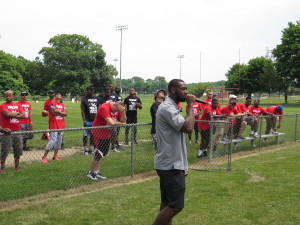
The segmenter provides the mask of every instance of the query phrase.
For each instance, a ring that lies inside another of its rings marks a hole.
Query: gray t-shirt
[[[174,169],[183,170],[187,170],[188,168],[187,155],[185,137],[184,133],[180,131],[185,121],[184,117],[180,114],[180,110],[177,105],[171,98],[167,97],[165,102],[161,103],[157,111],[156,118],[156,128],[157,140],[158,144],[157,151],[154,158],[154,165],[155,169],[164,170],[170,170]]]

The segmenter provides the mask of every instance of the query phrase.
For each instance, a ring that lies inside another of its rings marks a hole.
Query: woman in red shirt
[[[54,129],[63,129],[67,126],[64,119],[67,115],[66,107],[65,106],[63,102],[62,104],[62,96],[60,93],[56,93],[55,97],[55,101],[53,104],[49,106],[49,126],[51,130]],[[54,155],[52,159],[55,160],[60,160],[60,159],[57,155],[62,143],[63,137],[63,132],[59,131],[55,131],[50,133],[50,139],[46,147],[45,148],[45,152],[43,157],[42,158],[42,163],[48,163],[47,155],[51,149],[54,149]]]

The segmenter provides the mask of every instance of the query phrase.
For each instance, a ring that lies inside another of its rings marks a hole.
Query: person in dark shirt
[[[113,93],[111,94],[113,95],[111,95],[115,102],[120,101],[122,101],[122,97],[120,91],[121,93],[121,90],[119,86],[117,85],[115,88]]]
[[[155,147],[156,150],[157,144],[157,140],[155,127],[156,115],[157,110],[160,104],[164,101],[166,96],[166,92],[163,90],[159,90],[154,93],[154,97],[155,101],[152,105],[150,109],[151,117],[152,117],[152,121],[151,134],[153,138],[153,144]]]
[[[132,124],[137,123],[137,108],[142,109],[142,103],[140,99],[136,95],[135,89],[134,88],[130,88],[130,94],[124,100],[124,104],[125,104],[127,120],[126,123],[128,124]],[[126,127],[125,130],[125,144],[128,145],[128,136],[130,127]],[[134,140],[132,140],[135,144],[137,143],[136,139],[137,129],[135,125],[133,128],[134,136]]]
[[[96,96],[94,96],[94,89],[91,85],[86,88],[86,96],[81,99],[81,113],[84,125],[84,127],[91,127],[97,113],[98,108],[100,105],[99,98]],[[83,136],[84,154],[85,155],[92,154],[93,152],[94,145],[93,136],[91,132],[91,130],[84,130]],[[88,147],[88,137],[90,137],[90,144]]]
[[[106,89],[105,87],[104,96],[100,98],[99,103],[100,101],[100,105],[102,105],[104,103],[111,102],[115,102],[111,95],[112,95],[112,89],[107,87]]]

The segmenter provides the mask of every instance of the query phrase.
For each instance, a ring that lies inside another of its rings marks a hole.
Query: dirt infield
[[[1,202],[0,207],[0,212],[9,211],[21,208],[26,208],[35,205],[39,205],[44,203],[51,199],[56,198],[61,198],[65,199],[90,193],[102,191],[107,189],[121,186],[134,184],[153,179],[157,178],[157,175],[155,171],[151,171],[139,174],[138,174],[133,177],[127,176],[113,179],[103,180],[102,182],[98,182],[94,184],[86,185],[71,189],[67,190],[55,191],[41,194],[33,196],[20,199]],[[232,161],[235,161],[241,159],[258,155],[266,154],[281,151],[289,147],[288,144],[284,146],[280,146],[276,148],[272,147],[266,148],[262,151],[262,150],[233,153],[232,157]],[[252,177],[246,182],[256,182],[263,181],[265,178],[261,177],[250,171],[244,170]],[[78,152],[81,148],[79,149],[67,149],[62,151],[69,156]],[[198,165],[201,161],[199,161],[191,165],[194,167]],[[30,154],[32,152],[26,152],[26,154]],[[190,171],[190,173],[197,172],[195,171]],[[41,151],[41,156],[44,151]],[[221,159],[219,162],[223,163]]]

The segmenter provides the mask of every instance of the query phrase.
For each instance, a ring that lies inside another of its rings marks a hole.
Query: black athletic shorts
[[[110,145],[110,138],[108,139],[99,139],[98,147],[98,151],[99,149],[102,153],[104,157],[105,156],[108,154]],[[97,151],[96,150],[95,155],[97,155]]]
[[[158,175],[160,179],[161,201],[167,204],[168,204],[169,207],[174,208],[180,209],[184,208],[184,204],[185,184],[185,179],[184,170],[156,170]]]

